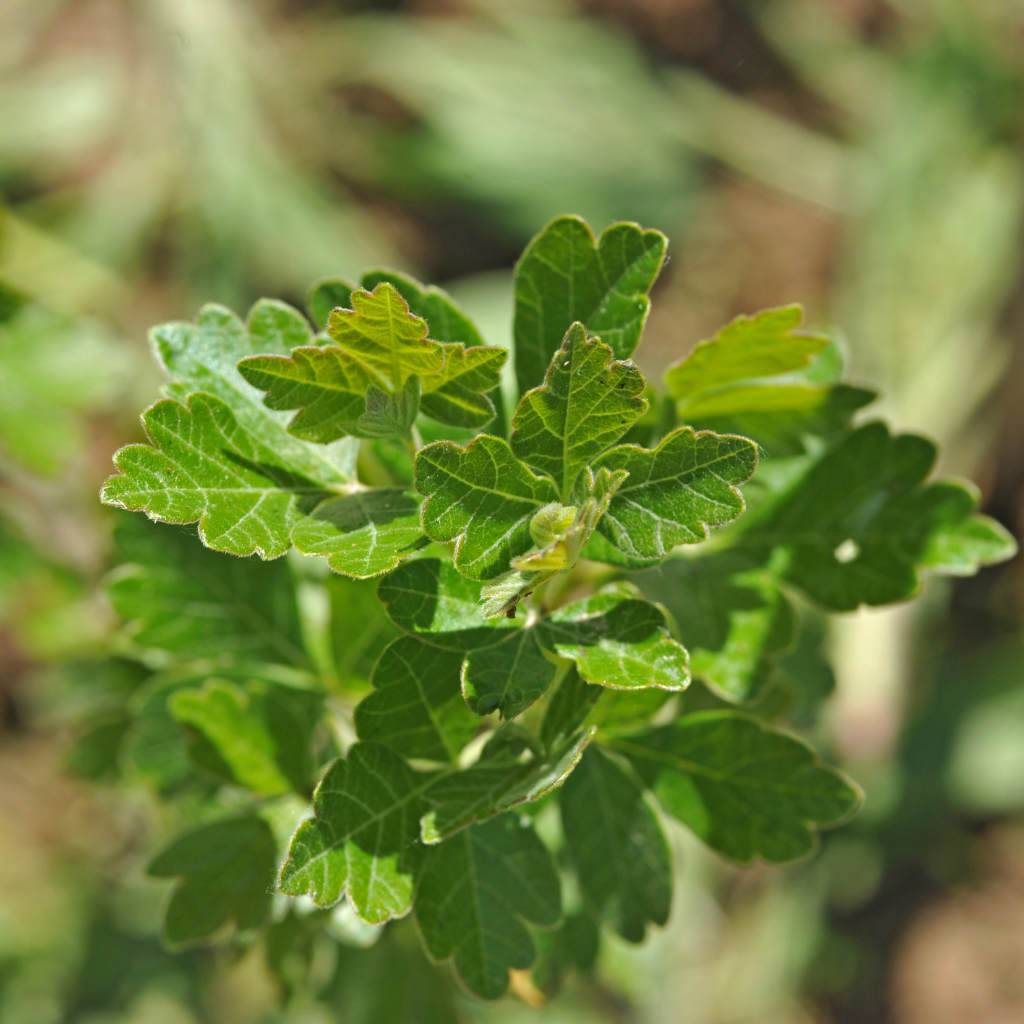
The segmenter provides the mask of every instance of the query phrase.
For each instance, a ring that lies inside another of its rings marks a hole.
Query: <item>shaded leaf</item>
[[[518,715],[543,694],[554,680],[558,672],[557,663],[545,655],[538,629],[533,628],[518,630],[498,644],[470,651],[464,663],[462,679],[462,691],[469,706],[477,715],[486,715],[498,710],[503,719],[510,719]]]
[[[626,754],[665,808],[695,832],[706,843],[729,858],[745,864],[756,857],[769,861],[787,861],[804,855],[813,849],[815,829],[839,823],[859,806],[860,794],[845,778],[820,763],[811,748],[791,736],[764,727],[754,719],[727,711],[710,711],[688,715],[669,725],[627,738],[610,741],[616,749]]]
[[[627,771],[597,746],[591,746],[560,790],[558,796],[566,843],[586,903],[596,914],[629,942],[642,942],[648,923],[663,925],[668,919],[672,893],[672,873],[669,847],[655,815],[644,796],[643,788]]]
[[[452,761],[479,728],[479,719],[467,708],[460,689],[461,653],[431,646],[414,637],[399,637],[384,650],[374,670],[372,681],[375,690],[356,707],[355,724],[359,738],[383,743],[406,757]]]
[[[442,843],[427,848],[417,876],[415,915],[425,946],[435,960],[453,959],[458,977],[470,991],[485,999],[497,999],[507,990],[510,968],[530,968],[535,956],[535,947],[524,921],[549,928],[557,924],[561,914],[560,883],[549,853],[530,826],[520,823],[515,816],[508,814],[466,829]]]
[[[627,223],[612,224],[596,240],[585,220],[572,216],[557,217],[531,242],[516,265],[514,333],[517,384],[521,395],[540,382],[569,325],[579,320],[590,334],[599,335],[619,360],[629,357],[637,345],[649,308],[647,294],[662,265],[667,244],[664,234]]]
[[[253,928],[262,922],[269,910],[276,857],[276,847],[271,830],[263,820],[254,816],[241,816],[202,826],[179,837],[153,859],[148,868],[149,875],[168,878],[180,877],[165,911],[164,935],[169,945],[179,946],[209,938],[232,919],[241,931]]]
[[[307,666],[291,570],[284,561],[267,564],[214,553],[198,545],[194,529],[162,529],[136,517],[121,517],[115,525],[115,541],[118,555],[126,562],[107,578],[106,593],[117,614],[126,621],[126,630],[134,647],[193,658],[206,658],[232,662],[260,660]]]
[[[541,505],[557,500],[554,485],[548,478],[537,476],[513,455],[507,441],[482,434],[464,448],[449,442],[437,442],[420,450],[416,459],[416,488],[427,497],[422,510],[423,529],[431,539],[439,541],[456,540],[455,565],[461,573],[475,579],[488,579],[507,569],[510,559],[531,548],[530,521]]]

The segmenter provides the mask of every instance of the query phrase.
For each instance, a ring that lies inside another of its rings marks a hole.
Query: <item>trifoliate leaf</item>
[[[629,942],[642,942],[648,923],[662,925],[668,920],[672,891],[671,859],[667,841],[638,781],[599,747],[591,746],[559,791],[559,803],[567,848],[576,872],[584,899],[592,911]]]
[[[165,910],[164,935],[169,945],[180,946],[208,938],[232,920],[244,931],[262,923],[269,909],[276,858],[276,848],[272,832],[263,820],[254,816],[242,816],[209,824],[182,835],[161,852],[149,865],[148,873],[156,877],[181,877]]]
[[[439,541],[456,540],[455,565],[461,573],[475,579],[493,578],[508,568],[509,560],[531,548],[530,521],[540,507],[557,499],[554,485],[548,478],[537,476],[515,457],[505,440],[482,434],[464,448],[449,442],[438,442],[421,449],[416,458],[416,488],[427,497],[422,510],[423,529],[431,539]]]
[[[538,629],[526,628],[517,631],[496,645],[471,651],[467,657],[463,668],[462,691],[469,706],[478,716],[498,711],[504,720],[517,716],[544,693],[555,679],[558,671],[557,662],[545,655]]]
[[[288,855],[280,874],[279,889],[289,895],[309,894],[318,906],[331,907],[345,895],[361,919],[375,925],[407,913],[411,904],[413,885],[412,871],[418,854],[419,817],[425,812],[421,795],[433,777],[414,773],[402,758],[381,744],[360,742],[350,748],[347,759],[335,760],[314,793],[314,818],[301,824],[292,838]]]
[[[329,494],[322,481],[298,473],[286,447],[272,446],[242,427],[227,404],[209,394],[197,393],[188,397],[187,406],[167,399],[154,404],[142,418],[151,443],[125,446],[113,458],[119,473],[107,480],[102,492],[103,502],[131,510],[144,511],[153,520],[176,523],[199,523],[199,536],[208,547],[242,556],[254,553],[270,560],[289,549],[292,529],[308,511]]]
[[[647,293],[660,270],[668,242],[663,234],[628,223],[611,224],[597,241],[585,221],[572,215],[554,219],[529,245],[516,265],[514,326],[516,377],[521,395],[539,383],[570,325],[579,320],[590,334],[599,335],[619,359],[629,358],[636,346],[649,310]]]
[[[417,875],[415,915],[426,949],[434,960],[453,959],[458,977],[470,991],[485,999],[498,999],[508,988],[510,968],[527,969],[533,962],[536,950],[524,921],[544,927],[554,927],[561,915],[560,883],[549,853],[531,827],[518,821],[515,815],[507,814],[487,822],[467,828],[440,844],[428,847]]]
[[[326,557],[332,570],[362,580],[381,575],[415,552],[424,539],[420,525],[420,503],[416,496],[399,488],[360,489],[322,502],[296,523],[292,536],[293,543],[304,554]]]
[[[475,647],[488,646],[497,642],[518,626],[518,622],[504,619],[497,622],[489,621],[481,607],[481,585],[461,575],[449,562],[431,558],[406,561],[378,584],[378,594],[393,622],[406,632],[421,637],[430,644],[461,652]]]
[[[537,626],[542,645],[560,657],[573,659],[582,678],[591,683],[615,689],[629,689],[653,686],[663,689],[680,690],[688,685],[690,678],[687,651],[669,635],[663,614],[655,605],[617,591],[597,594],[559,609]]]
[[[126,621],[126,632],[135,648],[161,651],[189,658],[214,659],[230,663],[267,661],[304,666],[309,664],[302,638],[292,574],[286,562],[264,563],[222,555],[202,548],[193,529],[159,528],[137,517],[121,517],[114,528],[117,553],[126,563],[108,577],[106,592],[117,614]]]
[[[461,653],[432,646],[415,637],[399,637],[385,649],[374,670],[372,681],[375,690],[356,707],[355,724],[360,739],[381,742],[408,758],[421,758],[451,762],[479,728],[479,720],[466,706],[460,690]]]
[[[478,761],[469,768],[444,775],[429,788],[424,799],[431,808],[421,820],[421,837],[425,843],[436,843],[475,822],[485,821],[517,805],[538,800],[562,784],[575,767],[593,734],[593,729],[582,729],[543,756],[531,749],[527,743],[505,743],[499,732],[484,749]]]
[[[628,479],[618,488],[596,529],[608,546],[599,546],[591,553],[628,565],[643,565],[662,560],[678,544],[700,542],[708,537],[708,528],[732,521],[743,511],[744,503],[737,486],[749,479],[757,463],[757,448],[751,441],[738,436],[701,432],[683,426],[669,434],[653,451],[630,444],[614,448],[598,459],[597,468],[629,471]]]
[[[976,493],[953,480],[923,484],[937,454],[933,443],[916,435],[890,435],[884,424],[872,423],[853,431],[826,450],[803,477],[744,536],[744,545],[761,551],[774,546],[784,555],[780,574],[826,607],[849,611],[861,604],[881,605],[910,597],[918,588],[921,568],[961,574],[1012,555],[1016,545],[1006,530],[987,517],[975,515]]]
[[[765,728],[758,721],[726,710],[690,714],[667,726],[611,742],[614,748],[627,755],[663,806],[713,848],[742,864],[758,857],[775,863],[801,857],[813,849],[815,829],[838,823],[852,813],[861,801],[858,792],[840,774],[820,764],[811,748],[791,736]]]
[[[775,671],[775,659],[792,643],[794,632],[794,612],[791,604],[768,571],[740,553],[726,552],[690,558],[676,557],[635,579],[646,595],[664,604],[675,625],[676,632],[689,651],[691,672],[729,700],[745,701],[756,696]]]
[[[642,374],[633,364],[615,361],[612,350],[598,338],[588,338],[582,323],[573,323],[548,367],[544,384],[524,394],[513,418],[512,451],[534,469],[553,478],[564,501],[568,501],[581,469],[618,441],[647,408],[647,401],[640,397],[645,385]]]
[[[256,354],[287,355],[292,346],[310,344],[310,327],[300,313],[283,303],[261,299],[250,312],[248,329],[230,310],[213,304],[202,307],[195,323],[171,323],[153,329],[150,337],[157,355],[171,378],[165,389],[172,398],[184,403],[192,392],[201,391],[220,399],[230,407],[234,420],[252,436],[278,453],[280,464],[297,474],[334,489],[354,478],[354,448],[348,440],[328,447],[307,443],[291,435],[287,430],[288,414],[273,411],[264,404],[262,392],[245,381],[236,368],[239,361]]]
[[[261,795],[274,795],[290,791],[305,792],[313,772],[312,733],[320,718],[323,697],[318,693],[253,681],[243,687],[215,678],[200,689],[182,689],[171,695],[168,703],[172,714],[180,722],[197,730],[216,751],[229,779]]]
[[[828,336],[799,331],[803,316],[802,308],[796,304],[762,311],[752,316],[739,316],[707,340],[700,342],[689,355],[666,371],[665,380],[669,393],[684,409],[712,393],[724,402],[728,396],[723,396],[720,389],[743,382],[786,374],[807,366],[813,357],[828,346]],[[729,408],[724,404],[717,407],[717,412]],[[734,408],[745,409],[745,404]]]

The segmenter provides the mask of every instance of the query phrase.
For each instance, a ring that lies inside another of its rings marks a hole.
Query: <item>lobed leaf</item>
[[[766,728],[756,720],[728,711],[710,711],[688,715],[671,724],[610,743],[627,756],[664,807],[718,852],[743,864],[757,857],[774,862],[796,859],[812,851],[815,829],[836,824],[850,815],[860,803],[860,793],[840,774],[820,764],[811,748],[791,736]]]
[[[497,999],[507,991],[510,969],[527,969],[535,958],[535,947],[524,921],[544,927],[556,926],[561,915],[560,883],[549,853],[531,827],[517,820],[514,815],[506,814],[487,822],[467,828],[440,844],[428,847],[418,871],[414,914],[427,951],[436,961],[452,959],[459,978],[471,992],[485,999]]]
[[[417,775],[399,756],[381,744],[361,742],[352,746],[346,758],[333,762],[314,793],[315,817],[302,823],[292,837],[287,858],[281,870],[278,885],[288,896],[308,893],[319,907],[331,907],[344,896],[360,918],[375,925],[406,914],[411,906],[419,819],[424,811],[422,796],[432,776]]]
[[[432,646],[412,636],[395,639],[383,652],[373,672],[374,691],[356,707],[355,724],[360,739],[383,743],[408,758],[422,758],[440,761],[453,761],[479,728],[479,719],[466,707],[459,685],[463,653]]]
[[[465,660],[462,672],[462,692],[469,707],[478,715],[486,715],[498,710],[502,719],[510,719],[518,715],[546,692],[558,674],[558,662],[546,655],[540,630],[533,628],[524,628],[516,631],[497,644],[470,651]]]
[[[577,322],[571,326],[547,370],[544,384],[524,394],[513,418],[512,451],[532,468],[549,476],[555,481],[563,501],[568,501],[579,473],[618,440],[647,409],[647,401],[640,397],[646,382],[633,364],[615,361],[612,350],[598,338],[588,338],[583,325]]]
[[[416,459],[415,485],[427,498],[422,507],[422,529],[434,541],[456,541],[454,560],[457,570],[473,579],[489,579],[507,569],[509,560],[531,548],[530,521],[539,507],[558,498],[553,484],[548,478],[537,476],[514,455],[505,440],[482,434],[464,448],[445,441],[433,443],[420,450]]]
[[[591,746],[559,792],[559,804],[567,848],[585,901],[592,911],[629,942],[642,942],[648,923],[663,925],[668,920],[672,891],[672,873],[669,847],[654,812],[645,799],[643,788],[623,767],[599,747]]]
[[[665,437],[654,450],[626,444],[612,449],[598,459],[595,467],[614,471],[627,470],[628,478],[617,490],[596,529],[606,543],[592,548],[592,556],[631,566],[648,565],[663,559],[679,544],[699,542],[707,538],[710,526],[722,525],[738,517],[745,506],[737,486],[750,478],[757,463],[757,448],[750,440],[736,436],[694,431],[682,426]]]
[[[232,920],[241,931],[254,928],[262,922],[270,909],[271,887],[276,861],[276,846],[272,832],[264,820],[252,815],[245,815],[202,826],[179,837],[152,860],[147,870],[151,876],[180,879],[172,894],[164,914],[164,936],[171,946],[182,946],[209,938]]]
[[[618,359],[628,358],[636,347],[649,310],[647,293],[661,268],[667,245],[664,234],[628,223],[612,224],[596,240],[587,223],[577,216],[557,217],[531,242],[516,265],[514,330],[516,377],[521,395],[543,379],[546,369],[570,325],[579,320],[590,334],[600,335]]]

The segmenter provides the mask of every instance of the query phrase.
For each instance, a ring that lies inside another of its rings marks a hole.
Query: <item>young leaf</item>
[[[461,575],[449,562],[431,558],[406,561],[378,584],[378,594],[393,622],[401,629],[431,644],[460,652],[497,643],[521,624],[514,620],[489,621],[481,607],[481,585]]]
[[[261,795],[276,795],[293,790],[302,793],[309,783],[313,768],[311,752],[313,730],[320,717],[322,698],[318,693],[253,682],[243,688],[226,681],[213,679],[201,689],[182,689],[171,695],[167,704],[176,720],[197,729],[217,752],[231,780]]]
[[[209,551],[196,543],[195,530],[159,528],[138,517],[121,517],[114,528],[117,553],[126,563],[109,576],[105,590],[135,648],[161,651],[189,658],[205,658],[228,662],[265,661],[307,666],[291,572],[285,561],[268,564],[235,558]]]
[[[148,874],[165,878],[181,877],[165,910],[164,933],[167,943],[176,947],[208,938],[233,919],[241,931],[253,928],[262,922],[269,910],[276,857],[276,848],[272,832],[263,820],[254,816],[242,816],[203,826],[181,836],[160,853],[149,865]]]
[[[358,579],[365,579],[383,574],[416,551],[423,539],[420,523],[420,504],[416,496],[399,488],[374,488],[359,490],[323,501],[297,522],[292,533],[292,542],[304,554],[323,556],[334,571]]]
[[[360,918],[375,925],[406,914],[411,905],[420,815],[425,811],[421,795],[433,777],[415,774],[402,758],[380,744],[359,742],[351,747],[347,759],[335,760],[314,793],[315,817],[301,824],[295,833],[279,878],[279,890],[290,895],[310,894],[317,906],[330,907],[345,896]]]
[[[415,485],[420,492],[428,496],[422,507],[423,531],[434,541],[456,541],[454,560],[457,570],[473,579],[489,579],[507,569],[510,559],[531,548],[530,522],[539,507],[558,498],[549,478],[537,476],[515,457],[505,440],[482,434],[464,448],[449,442],[437,442],[421,449],[416,458]]]
[[[671,854],[657,818],[645,799],[643,789],[631,775],[599,747],[592,745],[559,791],[559,802],[566,843],[586,904],[611,927],[629,942],[642,942],[648,922],[662,925],[668,920],[672,891]]]
[[[431,646],[414,637],[399,637],[386,648],[375,667],[372,680],[375,690],[356,707],[355,724],[359,738],[383,743],[407,757],[451,762],[479,728],[479,721],[466,706],[459,688],[462,653]]]
[[[485,821],[517,805],[538,800],[562,784],[575,767],[593,735],[593,729],[583,729],[541,757],[525,743],[505,742],[500,730],[484,749],[478,761],[469,768],[444,775],[426,791],[426,802],[433,808],[421,819],[421,837],[426,844],[436,843],[475,822]]]
[[[699,432],[683,426],[665,437],[653,451],[630,444],[611,449],[597,460],[597,468],[628,471],[629,476],[612,498],[608,510],[597,526],[598,533],[609,543],[595,548],[594,555],[632,566],[647,565],[663,559],[678,544],[700,542],[708,537],[708,528],[732,521],[743,511],[744,503],[737,486],[750,478],[757,463],[757,449],[753,443],[742,437]]]
[[[672,724],[627,738],[611,740],[611,746],[627,755],[663,806],[713,848],[735,861],[746,863],[757,857],[776,863],[801,857],[813,849],[814,829],[834,825],[850,815],[860,803],[860,795],[841,775],[821,765],[811,749],[791,736],[765,728],[758,721],[726,710],[690,714]]]
[[[654,605],[618,591],[605,591],[561,608],[539,624],[540,643],[559,657],[573,659],[581,677],[588,682],[615,689],[630,689],[650,686],[671,690],[682,690],[690,680],[687,651],[669,635],[663,613]]]
[[[670,395],[678,401],[682,411],[699,401],[699,396],[714,394],[722,400],[721,389],[743,382],[786,374],[807,366],[813,357],[828,346],[827,335],[799,331],[803,316],[802,308],[796,304],[762,311],[752,316],[739,316],[707,340],[701,341],[689,355],[666,370],[665,381]],[[723,404],[716,408],[720,412],[727,407]]]
[[[695,557],[675,557],[635,579],[645,595],[665,605],[678,634],[689,650],[691,672],[729,700],[745,701],[757,696],[774,672],[776,659],[793,641],[795,620],[792,605],[768,571],[740,553],[730,551]]]
[[[310,290],[307,301],[307,306],[313,323],[318,330],[326,329],[330,314],[336,308],[351,308],[351,294],[354,289],[345,282],[339,279],[328,278],[318,281]]]
[[[836,610],[851,610],[862,604],[878,605],[908,598],[919,588],[919,571],[925,568],[960,574],[1011,556],[1017,545],[997,522],[975,513],[977,494],[964,485],[950,480],[923,484],[937,454],[933,443],[916,435],[890,435],[883,423],[871,423],[848,434],[831,447],[762,519],[745,532],[743,543],[755,549],[780,548],[786,555],[781,574],[823,605]],[[813,519],[807,518],[806,509],[814,509]]]
[[[571,326],[547,370],[544,384],[524,394],[513,418],[512,451],[534,469],[550,476],[556,483],[563,501],[568,501],[580,471],[619,439],[646,410],[648,402],[640,396],[645,386],[643,376],[633,364],[615,361],[612,350],[598,338],[587,338],[584,326],[577,322]]]
[[[256,554],[265,559],[276,558],[289,549],[292,527],[329,492],[321,480],[299,474],[285,447],[271,446],[242,427],[227,404],[207,393],[189,395],[186,406],[171,400],[162,400],[148,409],[142,419],[151,443],[125,446],[113,458],[119,474],[109,478],[102,490],[102,501],[130,510],[143,511],[153,520],[176,523],[199,523],[199,536],[208,547],[238,555]]]
[[[597,241],[585,221],[572,215],[554,219],[529,245],[516,265],[514,326],[516,377],[521,395],[540,382],[568,327],[579,320],[590,334],[599,335],[619,359],[629,358],[637,344],[649,309],[647,294],[661,267],[667,244],[665,236],[655,230],[644,230],[632,223],[611,224]]]
[[[554,680],[558,672],[558,664],[545,655],[538,629],[526,628],[518,630],[498,644],[470,651],[465,661],[462,676],[462,692],[470,708],[478,715],[486,715],[498,710],[503,719],[513,719],[542,695]]]
[[[560,883],[549,853],[530,826],[520,823],[514,815],[506,814],[487,822],[467,828],[440,844],[428,847],[418,873],[414,914],[428,953],[437,961],[453,958],[457,975],[470,991],[487,1000],[502,996],[508,987],[510,968],[527,969],[533,962],[536,950],[524,921],[548,928],[557,924],[561,914]]]
[[[234,420],[251,435],[278,453],[281,464],[295,473],[334,489],[350,481],[354,474],[354,449],[348,441],[326,447],[310,444],[291,435],[287,429],[288,416],[271,410],[263,403],[261,391],[247,383],[236,369],[239,361],[255,354],[287,355],[292,346],[310,344],[310,327],[300,313],[284,303],[263,299],[250,310],[248,329],[230,310],[213,304],[202,307],[195,323],[172,323],[154,328],[150,337],[158,358],[171,378],[165,391],[183,404],[191,393],[199,390],[222,400],[230,409]]]

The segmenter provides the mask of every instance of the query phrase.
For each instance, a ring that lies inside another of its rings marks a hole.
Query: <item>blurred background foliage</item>
[[[142,867],[169,827],[153,788],[175,784],[173,722],[154,711],[128,773],[101,754],[122,740],[124,703],[138,695],[139,669],[110,655],[115,619],[98,586],[111,563],[110,519],[95,499],[114,447],[139,433],[136,415],[159,385],[143,338],[150,323],[188,317],[206,299],[242,308],[264,293],[298,302],[313,279],[385,264],[446,285],[478,320],[489,343],[509,342],[512,261],[532,234],[559,212],[662,228],[673,242],[640,358],[655,371],[737,313],[800,300],[814,325],[844,328],[855,381],[880,388],[887,418],[944,444],[944,470],[979,481],[988,510],[1020,535],[1024,522],[1024,7],[1016,0],[441,0],[4,0],[0,20],[0,1019],[18,1024],[527,1021],[550,978],[539,973],[504,1005],[479,1007],[424,961],[407,922],[376,941],[337,914],[327,946],[281,906],[266,944],[168,954],[155,936],[167,885],[145,878]],[[867,788],[866,810],[803,865],[736,872],[674,832],[679,882],[671,924],[640,949],[606,941],[594,972],[568,977],[542,1011],[550,1021],[722,1024],[738,1022],[1005,1022],[1024,1020],[1024,579],[1021,557],[976,579],[929,587],[914,605],[847,616],[829,631],[835,686],[815,738]]]

